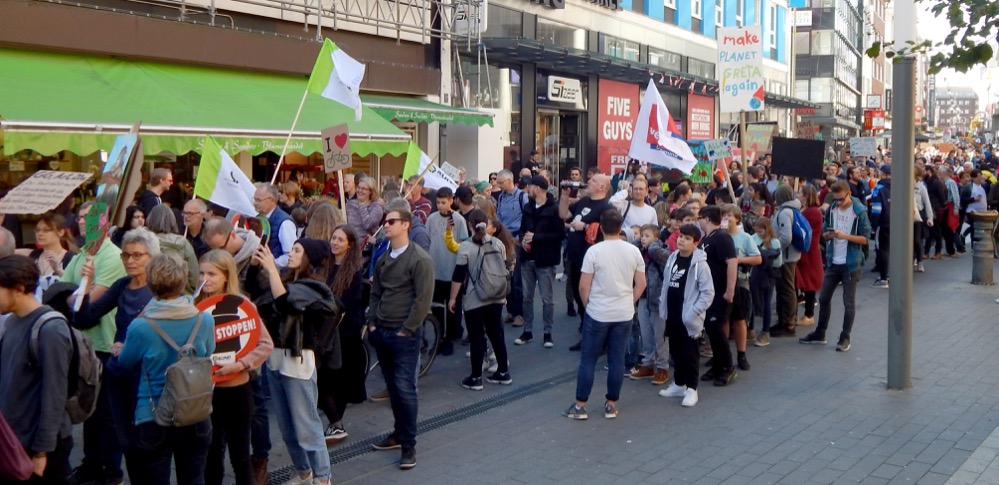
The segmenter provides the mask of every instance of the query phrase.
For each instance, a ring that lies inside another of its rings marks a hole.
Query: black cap
[[[525,186],[531,183],[532,183],[532,177],[526,176],[524,176],[519,179],[519,184],[517,185],[524,186]]]
[[[529,179],[528,185],[534,185],[539,187],[543,190],[548,190],[549,186],[547,179],[541,175],[535,175]]]
[[[534,155],[539,154],[538,150],[534,149],[533,148],[530,152],[530,155]]]
[[[473,191],[467,186],[463,185],[459,186],[455,192],[455,197],[465,203],[470,203],[473,197]]]

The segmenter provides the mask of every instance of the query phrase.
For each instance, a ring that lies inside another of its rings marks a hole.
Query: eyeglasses
[[[393,219],[386,219],[384,224],[388,226],[392,226],[397,222],[403,221],[403,219],[399,218],[395,218]]]
[[[120,256],[123,262],[127,262],[130,260],[135,260],[137,261],[149,254],[146,252],[138,252],[130,253],[122,252]]]
[[[202,212],[188,212],[186,211],[181,213],[185,216],[195,216],[203,214]]]

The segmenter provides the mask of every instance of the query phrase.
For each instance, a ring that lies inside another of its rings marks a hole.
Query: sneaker
[[[751,341],[755,339],[756,337],[756,333],[754,329],[751,328],[747,330],[746,341]]]
[[[514,327],[521,327],[525,325],[525,321],[522,316],[517,315],[514,319],[512,323],[513,328]]]
[[[711,346],[702,346],[699,350],[700,356],[704,358],[712,358],[713,356],[713,352],[710,347]]]
[[[710,369],[704,373],[701,377],[701,381],[714,381],[719,376],[715,373],[714,369]]]
[[[514,340],[514,345],[525,345],[529,343],[533,340],[533,334],[530,332],[523,332],[520,337]]]
[[[921,262],[920,262],[916,264],[915,271],[919,273],[923,273],[925,272],[925,268],[923,263]]]
[[[397,449],[401,448],[401,444],[393,437],[390,436],[379,442],[372,445],[373,449],[381,451]]]
[[[544,345],[543,343],[544,348],[553,348],[555,345],[553,340],[551,334],[544,334]]]
[[[696,389],[686,388],[684,392],[683,399],[681,403],[683,407],[692,407],[697,404],[698,400],[698,395]]]
[[[732,383],[737,378],[737,374],[734,367],[729,369],[726,371],[722,371],[724,372],[713,381],[714,385],[719,387],[726,386]]]
[[[824,345],[828,342],[827,341],[824,335],[821,335],[817,332],[813,332],[804,337],[799,339],[799,343],[805,344]]]
[[[330,424],[326,429],[324,435],[325,441],[327,446],[342,441],[348,437],[348,433],[341,426]]]
[[[306,477],[301,476],[294,472],[292,476],[289,480],[283,482],[283,485],[312,485],[313,481],[313,475],[311,469]]]
[[[268,469],[268,458],[256,458],[251,458],[251,463],[253,471],[253,483],[258,484],[263,484],[265,485],[269,483],[270,477]]]
[[[581,341],[574,344],[569,347],[569,350],[575,352],[581,351]]]
[[[483,373],[495,373],[498,369],[498,362],[494,360],[484,360],[483,365]],[[495,357],[492,358],[495,359]]]
[[[754,342],[754,346],[759,347],[765,347],[770,345],[770,339],[769,332],[761,332],[756,338]]]
[[[571,317],[576,317],[579,315],[574,307],[569,307],[567,313],[568,316]]]
[[[707,368],[712,368],[713,366],[714,361],[713,360],[713,356],[705,361],[704,366]]]
[[[783,326],[776,326],[771,329],[770,333],[770,337],[776,338],[787,337],[795,337],[796,333],[795,329]]]
[[[372,402],[380,402],[388,400],[390,396],[389,392],[386,388],[385,390],[374,393],[368,399]]]
[[[454,344],[452,340],[443,340],[440,345],[439,350],[440,355],[444,356],[448,356],[453,355],[454,351]]]
[[[664,397],[684,397],[688,388],[685,386],[678,386],[675,382],[670,384],[667,388],[659,391],[659,396]]]
[[[461,385],[464,388],[476,391],[480,391],[484,389],[483,383],[481,377],[473,377],[469,376],[462,380]]]
[[[493,374],[486,378],[486,381],[493,384],[508,385],[512,385],[512,379],[509,372],[502,373],[498,372],[494,372]]]
[[[806,316],[800,319],[799,318],[797,325],[800,326],[811,326],[815,325],[814,316]]]
[[[740,370],[746,371],[750,371],[751,366],[745,354],[744,354],[737,357],[737,365]]]
[[[405,470],[413,468],[416,466],[416,458],[415,447],[407,446],[402,448],[400,461],[399,466],[400,469]]]
[[[513,322],[514,320],[514,316],[510,314],[507,314],[503,321],[503,322],[508,324]]]
[[[653,367],[649,367],[637,366],[631,370],[631,371],[628,375],[629,378],[633,380],[639,380],[644,379],[651,378],[655,375],[655,370]]]
[[[878,279],[874,281],[871,285],[871,287],[878,288],[882,288],[886,289],[889,288],[889,280],[885,279],[878,278]]]
[[[587,420],[588,416],[585,407],[577,407],[574,402],[567,410],[563,412],[563,416],[567,417],[571,419],[580,420]]]
[[[657,385],[657,386],[666,384],[668,382],[669,374],[668,370],[664,369],[656,369],[651,381],[653,385]]]
[[[851,343],[849,338],[843,338],[841,337],[837,343],[836,350],[840,352],[844,352],[848,351],[851,347]]]
[[[70,485],[101,485],[103,482],[103,474],[82,465],[72,471],[67,480]]]
[[[124,477],[109,477],[104,479],[103,485],[122,485],[124,482]]]
[[[609,402],[605,402],[604,409],[604,415],[606,419],[615,419],[618,415],[618,409],[616,404],[612,404],[608,401]]]

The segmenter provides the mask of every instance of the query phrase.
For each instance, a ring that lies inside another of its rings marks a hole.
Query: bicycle
[[[428,313],[424,319],[422,326],[423,331],[420,346],[419,365],[418,378],[427,374],[435,359],[440,345],[442,332],[440,323],[432,313]],[[362,330],[363,352],[366,358],[365,377],[379,364],[376,353],[371,348],[367,338],[369,326],[365,325]],[[434,302],[433,307],[443,308],[443,304]]]

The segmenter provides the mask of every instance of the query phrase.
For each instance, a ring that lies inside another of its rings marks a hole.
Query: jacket
[[[871,223],[868,218],[866,209],[863,203],[857,198],[852,198],[853,208],[856,217],[850,235],[860,235],[866,238],[871,234]],[[846,264],[850,273],[854,272],[862,268],[866,261],[863,245],[853,243],[849,241]],[[823,234],[828,231],[834,230],[833,211],[836,210],[834,206],[830,206],[826,212],[823,221]],[[826,269],[831,268],[833,264],[833,248],[834,240],[826,240]]]
[[[923,222],[932,223],[934,219],[934,212],[927,191],[925,184],[921,181],[916,181],[914,189],[914,197],[915,201],[914,210],[915,211],[914,216],[916,221]]]
[[[871,198],[870,217],[870,223],[873,228],[881,228],[890,229],[891,187],[891,179],[887,178],[880,180],[872,192]],[[931,205],[934,199],[932,190],[930,195]],[[934,210],[938,210],[939,206],[934,206]]]
[[[787,209],[801,210],[801,202],[795,198],[781,204],[774,214],[771,218],[771,222],[780,242],[782,249],[782,255],[784,263],[795,263],[799,261],[801,257],[801,253],[791,244],[792,240],[792,229],[794,218],[793,212]]]
[[[306,278],[286,283],[286,293],[275,299],[270,289],[263,291],[256,285],[259,275],[259,266],[250,268],[247,280],[248,293],[255,296],[254,302],[272,340],[274,349],[289,349],[292,356],[300,356],[303,349],[313,350],[331,368],[340,368],[340,342],[336,327],[343,312],[342,304],[334,296],[332,292],[324,282]]]
[[[713,283],[705,252],[700,249],[694,249],[684,291],[684,302],[682,312],[682,320],[690,337],[695,338],[699,337],[703,331],[706,312],[713,302],[715,294]],[[668,285],[663,284],[660,293],[660,301],[664,303],[659,308],[659,315],[665,321],[667,317],[666,296]],[[664,274],[668,275],[672,274],[679,252],[673,252],[666,263]]]
[[[371,202],[366,205],[361,205],[358,200],[353,199],[346,202],[346,210],[347,222],[355,227],[364,234],[375,234],[381,223],[384,213],[384,207],[381,201],[377,200]]]
[[[536,266],[544,268],[556,266],[562,262],[561,252],[562,242],[565,236],[565,230],[563,221],[559,216],[559,206],[553,198],[548,197],[544,205],[539,208],[532,200],[528,202],[523,211],[523,221],[518,235],[521,240],[528,231],[534,233],[529,252],[521,251],[523,259],[534,261]]]
[[[644,297],[648,299],[648,304],[651,310],[658,314],[663,283],[664,268],[670,255],[670,251],[661,240],[655,239],[643,252],[648,255],[648,260],[646,264],[646,276],[647,284]],[[640,246],[640,241],[635,243]]]

